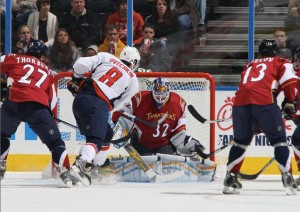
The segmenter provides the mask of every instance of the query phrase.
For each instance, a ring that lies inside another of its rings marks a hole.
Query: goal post
[[[139,90],[150,90],[152,82],[156,77],[165,77],[170,83],[171,91],[178,93],[187,103],[193,105],[198,112],[204,117],[211,120],[215,120],[215,80],[210,74],[201,72],[196,73],[170,72],[152,72],[148,73],[136,73],[139,81]],[[72,110],[72,104],[74,98],[67,88],[67,82],[71,80],[72,72],[61,72],[54,77],[55,84],[57,91],[58,104],[57,105],[54,112],[56,117],[73,125],[77,126]],[[213,151],[215,148],[215,124],[203,124],[199,122],[187,111],[187,134],[197,139],[206,147],[207,151]],[[78,152],[81,144],[85,142],[84,136],[80,135],[79,130],[58,122],[58,126],[67,147],[67,149],[71,157],[79,153]],[[125,156],[129,154],[122,148],[118,149],[112,146],[109,155],[114,155]],[[214,156],[210,159],[215,160]]]

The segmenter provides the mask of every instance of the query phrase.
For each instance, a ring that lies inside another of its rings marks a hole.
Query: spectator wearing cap
[[[276,44],[276,45],[278,49],[278,56],[282,57],[283,58],[287,59],[291,61],[292,59],[292,53],[291,49],[287,47],[287,37],[286,32],[284,28],[277,28],[274,32],[274,37]]]
[[[85,50],[84,55],[86,57],[88,57],[96,55],[98,52],[98,46],[96,45],[92,45],[90,46]]]
[[[106,37],[103,43],[103,44],[100,45],[98,51],[101,52],[107,52],[112,54],[119,58],[122,50],[125,46],[125,44],[120,40],[118,32],[118,27],[115,25],[107,25],[105,31],[105,37]]]
[[[52,45],[53,45],[55,33],[57,31],[58,27],[58,22],[57,18],[54,14],[50,12],[50,5],[51,1],[49,0],[37,0],[36,3],[38,10],[38,11],[31,13],[29,16],[27,24],[30,29],[32,33],[33,38],[34,38],[41,41],[48,47]]]
[[[114,25],[118,26],[118,29],[119,37],[124,44],[127,45],[127,0],[118,0],[117,3],[117,9],[115,13],[111,14],[108,18],[106,22],[106,26],[110,25]],[[133,44],[137,44],[141,42],[143,38],[142,33],[142,27],[144,24],[144,20],[142,16],[138,13],[134,11],[133,12]]]

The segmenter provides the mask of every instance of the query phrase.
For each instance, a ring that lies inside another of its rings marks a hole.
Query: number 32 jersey
[[[294,72],[292,63],[285,59],[277,57],[268,57],[266,58],[256,59],[252,61],[246,66],[241,74],[241,79],[234,103],[235,106],[239,106],[251,104],[262,105],[266,105],[274,103],[274,97],[273,93],[277,90],[279,86],[284,92],[285,98],[290,102],[294,102],[295,92],[295,88],[297,81],[297,77]]]
[[[38,59],[34,57],[26,55],[7,54],[2,56],[0,66],[1,73],[7,74],[7,77],[14,79],[11,87],[9,99],[14,102],[27,102],[31,101],[40,103],[48,107],[54,108],[57,102],[55,88],[53,82],[53,77],[49,68],[42,62]]]
[[[128,67],[118,58],[110,54],[105,52],[101,52],[94,56],[88,57],[82,57],[78,59],[73,66],[74,70],[74,76],[79,78],[80,77],[84,77],[85,73],[91,72],[91,77],[95,82],[93,85],[98,96],[105,101],[110,105],[110,109],[114,111],[122,107],[125,103],[129,101],[132,96],[138,92],[138,80],[134,72]]]

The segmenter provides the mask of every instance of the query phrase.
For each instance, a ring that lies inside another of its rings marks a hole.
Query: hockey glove
[[[85,79],[81,78],[77,78],[73,76],[72,75],[72,80],[68,81],[67,84],[67,89],[71,92],[74,97],[78,94],[80,87],[80,83]]]
[[[178,152],[182,153],[183,154],[193,154],[191,153],[196,152],[196,147],[202,151],[204,151],[205,147],[197,140],[194,138],[190,136],[186,136],[184,143],[184,147],[179,149],[178,148]]]

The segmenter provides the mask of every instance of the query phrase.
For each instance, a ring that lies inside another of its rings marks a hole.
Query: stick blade
[[[200,115],[196,110],[194,107],[195,106],[189,105],[187,106],[189,111],[193,116],[193,117],[199,121],[199,122],[204,123],[207,121],[207,120]]]

